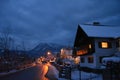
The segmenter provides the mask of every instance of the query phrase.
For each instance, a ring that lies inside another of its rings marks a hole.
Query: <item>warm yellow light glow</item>
[[[93,48],[92,47],[90,43],[89,45],[89,49]]]
[[[88,53],[88,51],[86,50],[79,50],[78,52],[77,50],[77,55],[83,55]]]
[[[105,42],[100,43],[102,44],[102,48],[108,48],[108,44],[109,43]]]
[[[46,54],[50,55],[52,53],[49,52]]]
[[[61,49],[61,52],[65,51],[63,50],[65,49]]]
[[[80,60],[80,57],[76,57],[74,61],[75,61],[75,64],[79,64]]]

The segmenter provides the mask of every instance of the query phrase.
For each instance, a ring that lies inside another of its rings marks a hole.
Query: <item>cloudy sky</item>
[[[25,42],[29,48],[41,42],[50,42],[64,44],[68,45],[72,45],[74,40],[77,27],[78,24],[91,23],[95,21],[99,21],[101,24],[110,25],[120,25],[120,0],[0,0],[0,29],[4,28],[4,27],[8,26],[12,28],[12,33],[15,37],[17,40],[21,41],[25,41]]]

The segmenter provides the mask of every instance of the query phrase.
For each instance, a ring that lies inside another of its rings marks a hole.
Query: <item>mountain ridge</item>
[[[29,52],[30,55],[35,57],[44,56],[47,51],[50,51],[54,54],[59,53],[62,47],[63,48],[67,47],[67,46],[59,44],[53,43],[39,43],[38,45],[31,50]]]

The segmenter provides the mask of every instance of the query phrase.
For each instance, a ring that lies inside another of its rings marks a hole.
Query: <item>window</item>
[[[102,47],[103,48],[108,48],[108,43],[107,42],[103,42],[101,43]]]
[[[77,51],[77,55],[79,55],[77,56],[87,54],[89,52],[85,49]]]
[[[82,57],[80,57],[80,62],[83,63],[85,62],[85,59]]]
[[[94,61],[94,60],[93,56],[89,56],[88,59],[88,63],[93,63]]]
[[[99,48],[105,48],[103,49],[110,48],[112,47],[110,42],[104,41],[103,42],[99,42]]]
[[[92,47],[90,43],[89,45],[89,49],[93,48]]]

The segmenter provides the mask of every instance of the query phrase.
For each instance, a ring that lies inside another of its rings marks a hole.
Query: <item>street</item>
[[[49,80],[49,79],[45,77],[46,72],[47,74],[48,68],[47,64],[41,65],[43,64],[37,64],[35,67],[29,68],[19,72],[17,72],[13,74],[8,75],[6,76],[0,77],[0,80]]]

